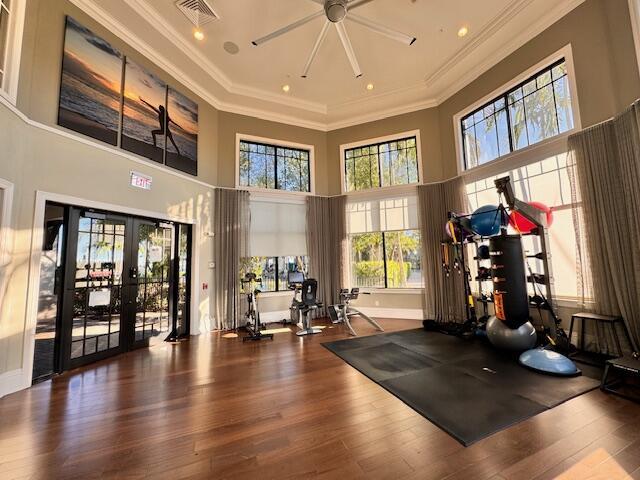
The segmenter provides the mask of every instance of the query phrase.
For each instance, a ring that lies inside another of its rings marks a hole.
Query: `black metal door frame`
[[[137,348],[148,346],[150,338],[135,342],[135,329],[138,287],[137,269],[138,265],[139,229],[141,225],[154,225],[169,224],[173,226],[172,245],[169,277],[169,297],[168,301],[169,327],[173,326],[177,313],[177,290],[179,271],[179,235],[181,228],[187,228],[187,266],[185,328],[186,335],[190,333],[191,286],[192,234],[191,225],[94,210],[65,205],[67,211],[65,224],[66,232],[63,250],[63,278],[60,296],[61,306],[58,313],[57,346],[54,359],[58,373],[113,356]],[[96,353],[72,359],[71,354],[74,311],[74,297],[76,277],[76,259],[78,244],[80,217],[85,214],[123,222],[125,226],[121,296],[121,310],[119,346]]]
[[[60,363],[63,371],[68,370],[125,352],[124,339],[125,324],[129,314],[131,300],[127,286],[127,276],[130,266],[126,252],[130,251],[132,238],[129,234],[131,219],[121,215],[91,211],[75,207],[69,207],[67,238],[64,263],[65,267],[62,298],[60,357]],[[92,354],[71,359],[71,355],[73,331],[74,307],[74,298],[76,283],[76,275],[77,269],[76,260],[78,244],[80,217],[84,215],[90,215],[95,218],[99,216],[105,219],[121,222],[125,225],[125,230],[123,252],[122,281],[120,289],[121,297],[120,331],[118,346]]]

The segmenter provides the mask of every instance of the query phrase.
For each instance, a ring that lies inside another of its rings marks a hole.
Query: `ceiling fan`
[[[361,77],[362,73],[344,23],[345,19],[362,25],[380,34],[409,45],[415,44],[416,38],[397,31],[351,12],[356,9],[374,0],[309,0],[322,5],[323,9],[258,39],[252,42],[253,46],[258,46],[312,21],[313,20],[324,15],[326,19],[313,47],[301,76],[306,78],[331,25],[333,24],[341,41],[356,78]]]

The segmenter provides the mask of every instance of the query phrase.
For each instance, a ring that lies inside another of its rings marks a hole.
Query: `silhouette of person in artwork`
[[[157,141],[156,139],[157,135],[166,135],[173,145],[179,156],[181,155],[180,151],[173,137],[170,127],[171,123],[184,130],[181,126],[171,119],[167,111],[163,105],[159,105],[157,109],[141,97],[139,97],[141,102],[142,102],[158,114],[158,120],[160,128],[152,131],[151,133],[153,137],[154,147],[157,147]]]

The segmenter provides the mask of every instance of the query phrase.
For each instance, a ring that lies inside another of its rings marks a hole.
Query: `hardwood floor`
[[[595,390],[466,448],[321,346],[322,342],[347,337],[343,328],[326,328],[323,334],[302,339],[286,333],[276,334],[275,340],[243,344],[240,339],[223,338],[219,333],[202,335],[180,345],[162,344],[79,369],[0,400],[0,479],[142,479],[284,479],[288,478],[349,479],[546,479],[557,478],[640,479],[640,406]],[[388,320],[382,323],[388,331],[419,327],[418,321]],[[363,334],[373,333],[366,323],[356,322],[356,328]]]

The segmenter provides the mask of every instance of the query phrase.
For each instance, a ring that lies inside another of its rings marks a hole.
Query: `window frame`
[[[490,176],[486,172],[495,169],[506,168],[507,163],[517,158],[522,164],[533,163],[535,158],[540,156],[540,151],[547,151],[550,145],[561,144],[566,148],[567,140],[569,136],[582,128],[579,105],[578,92],[571,43],[537,63],[510,81],[502,85],[453,116],[453,124],[455,139],[458,175],[466,176],[470,174],[481,176]],[[490,104],[501,97],[506,97],[507,93],[530,80],[535,76],[563,59],[566,63],[568,84],[571,97],[571,103],[574,125],[572,129],[528,146],[511,152],[486,163],[468,169],[465,167],[464,142],[462,127],[462,119],[466,117],[471,113],[486,105]],[[551,150],[558,151],[557,146]],[[522,162],[522,158],[530,159]]]
[[[340,164],[341,186],[341,193],[348,195],[358,195],[365,192],[384,191],[390,191],[414,187],[423,183],[424,179],[420,130],[414,130],[389,135],[340,145]],[[414,138],[416,139],[416,155],[418,166],[418,181],[413,183],[375,187],[366,189],[349,191],[346,187],[346,151],[361,147],[374,146],[386,143]]]
[[[6,51],[4,52],[5,58],[5,62],[0,69],[3,71],[2,80],[0,83],[0,96],[8,101],[15,106],[17,101],[21,54],[22,50],[26,5],[26,0],[12,0],[12,4],[11,9],[6,9],[9,14],[9,26],[7,34]]]
[[[264,256],[248,257],[251,258],[256,258],[275,259],[274,266],[275,264],[275,290],[261,290],[260,295],[264,297],[275,296],[280,296],[283,294],[287,295],[291,295],[292,291],[288,287],[284,288],[281,288],[279,275],[280,269],[280,259],[286,257],[306,257],[306,261],[307,267],[309,264],[309,255],[286,255],[284,256]],[[305,272],[305,277],[307,275]]]
[[[305,196],[315,195],[315,146],[287,141],[262,137],[246,134],[236,133],[235,152],[236,159],[235,164],[235,185],[237,189],[240,189],[274,195],[282,195]],[[277,148],[287,148],[307,151],[309,155],[309,192],[290,191],[273,188],[274,189],[241,185],[240,182],[240,145],[242,141],[266,146],[276,148],[276,162],[274,169],[277,179]]]

